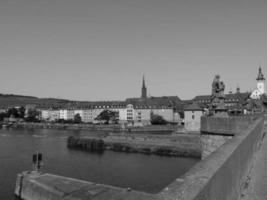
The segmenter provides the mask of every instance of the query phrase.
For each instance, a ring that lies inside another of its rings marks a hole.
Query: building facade
[[[46,110],[41,110],[41,120],[50,121],[55,121],[59,119],[60,119],[60,112],[59,110],[55,110],[50,109]]]
[[[189,131],[198,131],[200,130],[201,122],[201,116],[203,116],[204,112],[203,108],[201,108],[199,104],[195,103],[194,103],[185,107],[184,112],[184,125],[186,130]]]
[[[59,111],[60,115],[60,119],[69,120],[73,120],[74,118],[74,110],[72,109],[62,109],[60,110]]]

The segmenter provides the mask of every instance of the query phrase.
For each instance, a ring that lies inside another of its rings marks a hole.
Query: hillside
[[[9,94],[0,94],[0,108],[14,107],[19,106],[24,106],[30,104],[34,104],[40,107],[51,107],[52,105],[55,106],[62,106],[71,102],[71,101],[63,99],[49,98],[41,98],[30,96],[19,95]]]

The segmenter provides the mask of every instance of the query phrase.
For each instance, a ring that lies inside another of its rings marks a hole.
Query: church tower
[[[146,99],[147,97],[147,89],[145,83],[145,78],[143,74],[142,90],[141,97],[142,99]]]
[[[258,75],[256,79],[257,81],[257,87],[252,93],[250,97],[253,99],[260,99],[263,94],[265,94],[265,80],[264,76],[262,72],[261,66],[260,66],[258,71]]]
[[[261,95],[265,93],[265,86],[264,88],[265,84],[265,80],[264,76],[262,72],[261,66],[259,67],[258,76],[256,80],[257,80],[257,88]]]

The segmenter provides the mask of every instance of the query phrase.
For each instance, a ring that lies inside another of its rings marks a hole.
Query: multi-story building
[[[230,92],[230,93],[225,95],[225,106],[229,109],[233,108],[234,107],[241,106],[245,104],[246,104],[246,102],[250,97],[250,93],[246,92],[242,93],[240,92],[240,88],[238,87],[235,93]],[[197,103],[202,107],[208,107],[211,103],[211,95],[199,95],[201,96],[196,96],[192,101],[193,103]]]
[[[128,122],[135,122],[150,123],[151,117],[152,114],[159,115],[163,117],[166,121],[173,122],[178,122],[180,118],[178,112],[182,110],[182,101],[176,96],[152,97],[147,97],[147,91],[144,76],[142,82],[141,94],[141,98],[129,98],[124,101],[109,101],[87,102],[74,102],[61,107],[61,109],[53,112],[53,109],[42,109],[42,119],[49,120],[58,118],[68,120],[73,119],[76,114],[80,115],[83,122],[93,122],[98,115],[105,110],[108,110],[116,112],[116,117],[121,123]],[[71,107],[73,109],[68,109]]]
[[[194,104],[187,105],[184,109],[184,121],[185,129],[189,131],[199,131],[200,129],[201,117],[204,113],[204,109],[201,107],[200,107],[198,103],[192,103]]]
[[[42,120],[51,121],[55,121],[59,119],[60,119],[60,111],[58,110],[46,109],[48,110],[41,110],[41,118]]]
[[[73,120],[74,118],[74,110],[72,109],[62,109],[60,110],[59,111],[60,115],[60,119],[69,120]]]

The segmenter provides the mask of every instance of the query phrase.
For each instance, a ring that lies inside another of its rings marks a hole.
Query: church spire
[[[259,81],[265,80],[264,76],[262,72],[261,66],[259,66],[258,76],[256,80]]]
[[[143,79],[142,88],[143,88],[147,87],[145,85],[145,76],[143,74]]]
[[[142,91],[141,98],[146,99],[147,97],[147,89],[145,83],[145,76],[143,75],[142,89]]]

